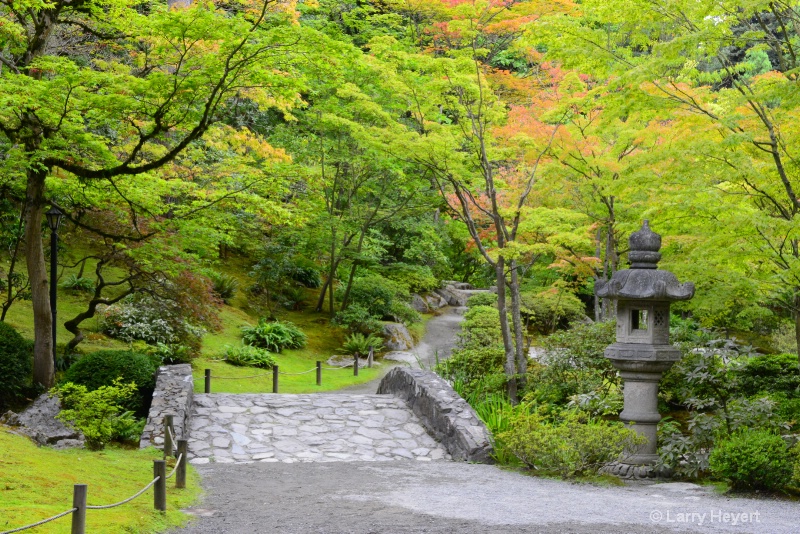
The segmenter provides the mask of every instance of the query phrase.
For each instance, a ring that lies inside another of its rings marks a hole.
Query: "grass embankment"
[[[81,449],[57,450],[37,446],[25,437],[13,434],[6,427],[0,426],[0,499],[0,530],[17,528],[55,515],[72,508],[73,484],[88,484],[88,505],[102,505],[117,502],[134,494],[152,480],[153,460],[162,458],[161,452],[153,448],[138,450],[114,448],[93,452]],[[131,502],[112,509],[87,511],[87,533],[147,533],[184,524],[189,517],[178,510],[195,501],[201,492],[198,476],[190,464],[187,470],[187,488],[178,490],[174,486],[174,477],[167,481],[167,513],[154,512],[152,488]],[[31,531],[54,534],[70,532],[71,518],[67,516]],[[168,464],[168,475],[174,466],[173,458]]]
[[[222,360],[226,345],[235,346],[241,344],[241,327],[255,324],[257,320],[239,309],[225,306],[221,314],[223,328],[218,332],[208,334],[204,337],[201,357],[193,361],[195,392],[202,392],[204,387],[204,368],[212,369],[212,393],[263,393],[272,391],[272,370],[230,366]],[[344,341],[344,332],[340,329],[331,327],[326,314],[306,311],[302,312],[287,312],[280,313],[280,319],[294,322],[308,336],[308,343],[303,349],[287,350],[275,355],[281,373],[299,373],[315,369],[317,359],[322,361],[325,368],[329,366],[324,362],[338,351]],[[312,372],[300,375],[281,375],[279,389],[280,393],[307,393],[334,390],[369,381],[379,376],[382,371],[382,366],[370,368],[360,368],[358,377],[353,376],[352,367],[336,370],[323,370],[321,386],[316,386],[316,373]],[[264,375],[253,379],[214,379],[214,377],[244,377],[253,375]]]

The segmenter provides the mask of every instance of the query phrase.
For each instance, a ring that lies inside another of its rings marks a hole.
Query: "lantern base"
[[[660,468],[653,464],[645,465],[633,463],[617,462],[613,462],[604,466],[599,472],[611,475],[627,480],[662,479],[668,479],[672,477],[672,469],[665,467]]]

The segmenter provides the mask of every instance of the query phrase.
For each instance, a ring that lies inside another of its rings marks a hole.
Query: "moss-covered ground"
[[[6,427],[0,426],[0,496],[0,531],[8,530],[30,524],[70,509],[72,505],[73,484],[88,484],[88,505],[100,505],[118,502],[136,493],[153,479],[153,460],[162,458],[161,452],[152,448],[141,450],[114,448],[94,452],[81,449],[59,450],[37,446],[27,438],[15,434]],[[126,505],[104,510],[88,510],[86,518],[87,533],[147,533],[162,530],[185,523],[189,517],[178,510],[194,502],[200,494],[199,478],[190,464],[187,470],[186,489],[175,489],[174,478],[167,481],[167,513],[154,512],[152,488]],[[71,532],[71,517],[66,516],[29,532],[54,534]],[[174,465],[174,458],[168,461],[168,475]]]

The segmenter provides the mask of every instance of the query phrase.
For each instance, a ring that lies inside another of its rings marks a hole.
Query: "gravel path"
[[[676,483],[619,487],[598,487],[530,477],[486,465],[439,461],[433,462],[398,461],[385,462],[211,464],[198,466],[209,494],[202,507],[189,511],[199,517],[189,527],[175,531],[189,534],[304,533],[357,534],[432,533],[476,534],[481,533],[573,533],[577,534],[694,532],[797,533],[800,505],[793,502],[722,497],[694,484]]]
[[[340,394],[372,394],[376,392],[383,376],[390,370],[393,365],[407,365],[413,368],[420,368],[431,369],[436,364],[437,358],[441,360],[449,358],[455,345],[460,327],[466,307],[447,307],[440,310],[441,314],[430,319],[426,326],[426,332],[419,344],[408,352],[391,352],[388,359],[383,360],[383,371],[380,377],[365,383],[347,387],[329,393]]]

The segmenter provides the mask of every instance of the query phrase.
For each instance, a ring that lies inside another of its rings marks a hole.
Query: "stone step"
[[[189,441],[189,457],[191,463],[297,462],[368,461],[412,460],[427,461],[450,458],[446,450],[429,435],[419,420],[402,400],[392,395],[292,394],[195,394]]]

